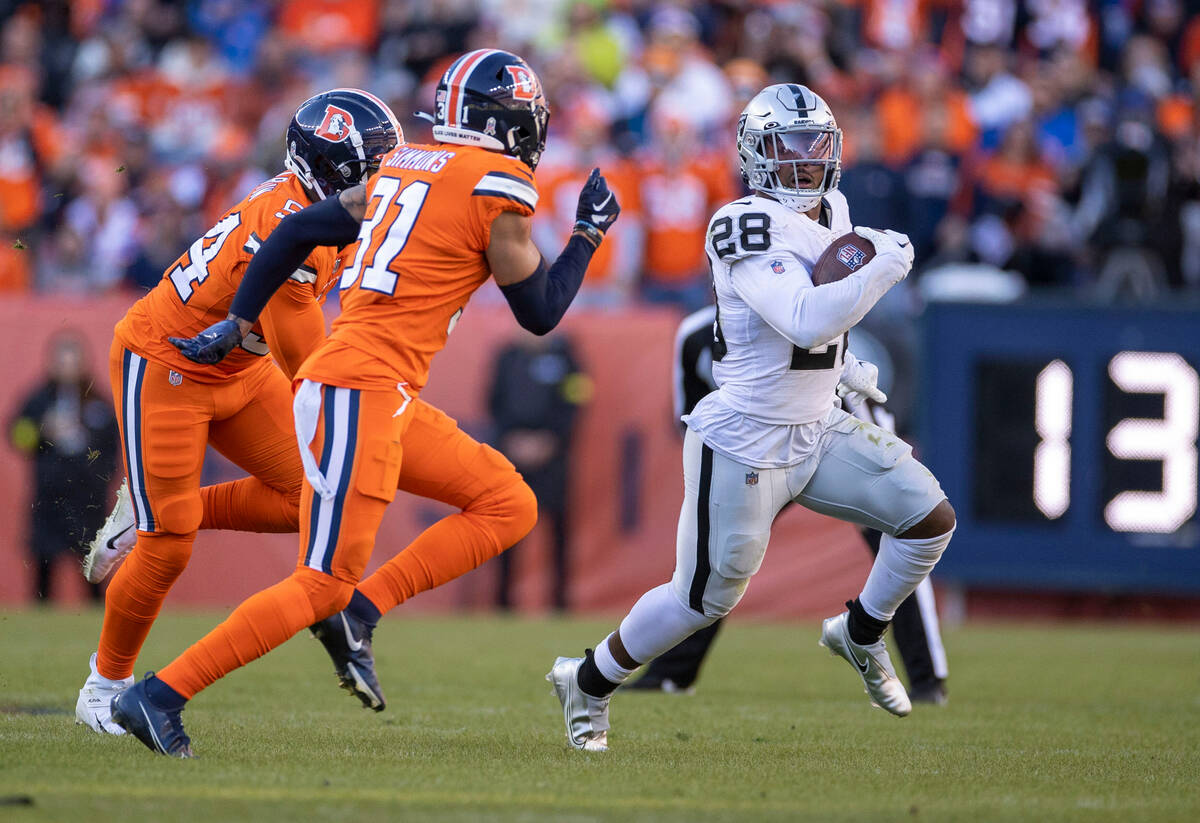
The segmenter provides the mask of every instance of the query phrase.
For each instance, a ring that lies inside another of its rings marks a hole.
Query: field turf
[[[579,654],[608,628],[598,621],[487,618],[388,618],[375,637],[389,707],[373,714],[336,688],[326,656],[307,633],[201,694],[183,715],[199,759],[181,762],[153,755],[132,738],[101,737],[73,724],[73,707],[99,627],[98,612],[0,611],[0,820],[105,823],[120,821],[315,820],[563,821],[837,820],[856,821],[1196,821],[1200,817],[1200,634],[1193,628],[1091,626],[973,625],[946,633],[952,671],[949,706],[920,707],[904,720],[870,707],[851,668],[816,646],[817,625],[728,625],[694,695],[618,694],[612,706],[611,751],[601,755],[571,751],[565,743],[558,705],[543,677],[557,653]],[[216,615],[167,613],[154,629],[137,671],[160,666],[214,623]]]

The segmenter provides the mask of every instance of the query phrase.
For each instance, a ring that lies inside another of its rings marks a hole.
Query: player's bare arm
[[[619,214],[620,206],[597,167],[591,173],[581,192],[577,209],[577,222],[565,249],[552,264],[548,265],[531,240],[531,218],[512,212],[503,212],[493,220],[488,248],[486,254],[493,277],[501,288],[516,318],[522,327],[538,335],[546,334],[556,326],[577,293],[592,255]]]
[[[198,363],[218,363],[240,343],[275,293],[318,246],[343,246],[357,240],[363,209],[357,204],[366,202],[361,194],[348,196],[349,206],[344,204],[341,196],[320,201],[284,218],[266,240],[247,266],[226,318],[192,338],[168,338],[185,356]],[[361,185],[347,191],[366,190]]]
[[[341,204],[354,220],[361,223],[365,216],[366,204],[366,188],[365,183],[352,187],[341,192],[338,198]]]

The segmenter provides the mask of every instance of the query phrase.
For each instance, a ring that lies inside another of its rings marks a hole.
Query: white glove
[[[847,350],[843,369],[836,391],[838,397],[846,400],[848,405],[856,405],[862,402],[862,398],[850,396],[857,394],[881,404],[886,402],[888,396],[877,387],[878,368],[870,362],[859,360]]]
[[[877,254],[867,266],[878,264],[879,276],[887,282],[889,287],[894,285],[904,279],[912,268],[915,253],[912,244],[907,235],[891,230],[882,231],[867,227],[858,226],[854,228],[855,233],[871,242]]]

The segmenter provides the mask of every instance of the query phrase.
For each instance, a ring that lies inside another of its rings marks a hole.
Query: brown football
[[[873,258],[876,253],[872,242],[851,231],[836,239],[822,254],[815,264],[811,273],[811,278],[814,285],[823,285],[841,280],[859,269]]]

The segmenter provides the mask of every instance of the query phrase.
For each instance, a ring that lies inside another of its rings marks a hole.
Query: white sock
[[[648,663],[697,631],[711,624],[716,618],[703,615],[684,604],[676,597],[671,583],[666,583],[647,592],[640,598],[622,622],[619,629],[622,642],[629,655],[640,664]]]
[[[611,633],[595,649],[593,658],[598,670],[605,679],[612,683],[620,684],[626,681],[636,669],[626,669],[617,662],[610,651],[609,642],[615,633]]]
[[[931,572],[950,541],[953,530],[943,535],[926,539],[899,539],[886,534],[882,535],[879,551],[858,601],[870,616],[880,620],[891,621],[897,608]]]

